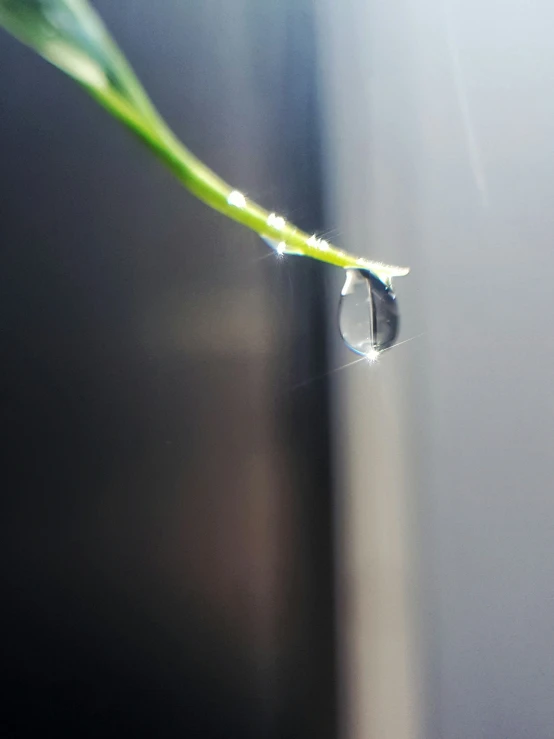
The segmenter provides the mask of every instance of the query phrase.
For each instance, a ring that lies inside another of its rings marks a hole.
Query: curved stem
[[[149,125],[135,110],[108,90],[100,90],[88,86],[88,91],[96,100],[133,131],[169,168],[185,186],[198,198],[219,212],[253,230],[261,236],[282,244],[282,253],[306,256],[341,267],[372,268],[385,272],[389,269],[386,265],[373,263],[332,246],[327,242],[306,233],[276,214],[268,211],[221,179],[187,149],[161,120],[154,126]],[[401,268],[391,268],[396,272]]]
[[[370,261],[341,250],[314,235],[307,234],[279,215],[269,212],[225,182],[191,153],[171,131],[156,109],[124,56],[87,0],[0,0],[0,22],[7,30],[76,80],[106,109],[139,137],[195,196],[219,212],[251,229],[274,244],[280,253],[306,256],[344,268],[368,269],[388,283],[393,276],[405,275],[409,270]]]

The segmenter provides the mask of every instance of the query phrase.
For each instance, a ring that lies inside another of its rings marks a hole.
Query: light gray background
[[[321,16],[323,78],[327,91],[329,200],[350,247],[377,258],[411,264],[413,275],[396,283],[404,318],[402,339],[425,334],[384,357],[377,369],[356,365],[336,376],[337,402],[337,442],[347,480],[343,527],[347,605],[341,617],[354,631],[343,638],[344,675],[351,681],[349,732],[356,737],[413,737],[420,722],[424,739],[551,739],[554,735],[554,337],[552,332],[554,260],[554,12],[549,0],[494,2],[490,0],[395,0],[387,3],[347,0],[338,7],[328,1]],[[367,513],[365,528],[356,523],[362,510]],[[399,643],[410,647],[398,655]]]

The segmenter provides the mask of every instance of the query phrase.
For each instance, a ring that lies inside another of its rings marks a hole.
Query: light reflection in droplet
[[[237,190],[233,190],[229,195],[227,199],[227,203],[232,206],[242,209],[246,207],[246,201],[245,197],[241,192]]]
[[[285,218],[274,213],[271,213],[267,219],[267,224],[272,227],[279,230],[283,230],[286,224]]]
[[[283,257],[287,252],[287,245],[285,241],[279,241],[261,236],[262,240],[280,257]]]
[[[379,350],[374,349],[370,349],[365,355],[365,357],[370,364],[375,364],[379,358],[380,354]]]
[[[327,251],[331,248],[329,243],[326,240],[318,238],[315,234],[312,234],[307,241],[307,244],[320,250],[321,251]]]

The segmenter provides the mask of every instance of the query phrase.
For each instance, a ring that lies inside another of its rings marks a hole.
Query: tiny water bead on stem
[[[349,342],[350,330],[342,333],[348,345],[360,354],[360,346],[375,346],[372,352],[382,347],[384,308],[378,307],[378,301],[390,298],[392,277],[406,275],[409,269],[367,260],[337,248],[325,240],[303,232],[282,216],[266,210],[224,181],[190,152],[169,128],[150,100],[126,59],[87,0],[0,0],[0,25],[74,79],[100,104],[138,136],[175,175],[186,188],[209,206],[256,232],[276,253],[309,257],[339,267],[358,272],[368,285],[372,313],[368,319],[371,333],[364,343],[355,338]],[[343,289],[343,309],[346,296]]]

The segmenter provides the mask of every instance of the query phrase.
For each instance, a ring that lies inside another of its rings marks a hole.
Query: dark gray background
[[[196,202],[146,150],[63,75],[3,33],[0,37],[0,299],[3,432],[2,498],[2,650],[3,736],[22,736],[49,729],[54,736],[127,736],[280,737],[334,736],[333,639],[328,426],[325,380],[296,386],[326,371],[323,284],[325,267],[296,259],[279,262],[258,238]],[[243,191],[309,229],[321,228],[318,124],[313,25],[309,2],[103,2],[95,3],[164,115],[191,150]]]

